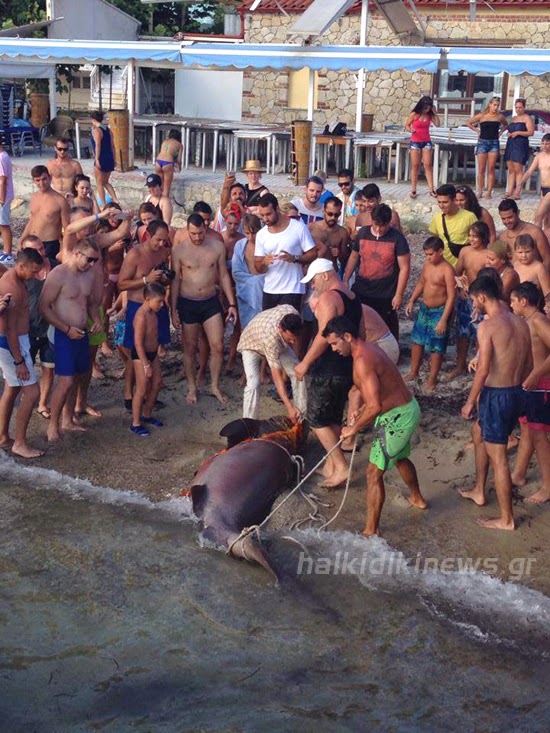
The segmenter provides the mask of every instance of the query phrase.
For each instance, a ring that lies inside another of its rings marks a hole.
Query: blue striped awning
[[[108,64],[109,63],[126,63],[130,60],[152,65],[173,64],[179,66],[181,61],[181,43],[177,42],[101,41],[24,38],[0,38],[0,73],[2,61],[9,60],[56,63],[71,62]]]
[[[550,49],[520,48],[474,48],[470,47],[460,48],[448,48],[447,54],[449,73],[456,73],[461,70],[471,73],[483,72],[497,74],[504,72],[514,75],[525,73],[533,75],[541,75],[550,72]]]
[[[305,67],[315,70],[345,70],[356,71],[362,69],[373,71],[383,69],[390,71],[401,70],[412,72],[422,70],[436,73],[441,49],[437,47],[418,47],[396,46],[391,47],[351,46],[300,46],[293,44],[280,45],[270,44],[218,44],[196,43],[189,46],[182,46],[182,60],[185,67],[191,66],[243,69],[299,70]]]

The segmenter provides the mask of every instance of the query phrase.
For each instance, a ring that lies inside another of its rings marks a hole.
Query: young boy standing
[[[536,252],[535,243],[532,237],[528,234],[518,235],[515,242],[514,249],[515,255],[513,265],[516,272],[518,273],[521,283],[528,282],[534,283],[542,292],[545,297],[550,291],[550,276],[543,263],[536,258]]]
[[[424,390],[431,393],[435,388],[447,345],[448,325],[453,309],[455,297],[455,270],[444,258],[444,243],[439,237],[431,236],[424,243],[423,248],[426,259],[420,278],[404,311],[408,317],[416,300],[421,296],[423,300],[413,328],[411,339],[412,347],[411,370],[404,378],[406,382],[414,381],[418,376],[425,348],[430,354],[430,373]]]
[[[449,381],[466,372],[466,364],[469,345],[471,340],[475,340],[477,332],[476,325],[472,320],[473,305],[468,293],[469,286],[476,278],[480,270],[486,265],[487,249],[490,239],[490,231],[486,222],[478,221],[469,228],[468,239],[469,244],[461,249],[456,267],[457,299],[456,338],[457,364],[446,376]]]
[[[152,411],[162,384],[162,376],[158,351],[159,347],[158,332],[158,319],[157,314],[163,306],[166,292],[164,287],[158,283],[152,281],[143,288],[144,300],[142,305],[136,312],[133,323],[134,333],[134,346],[131,351],[131,357],[133,361],[136,385],[132,401],[132,416],[133,420],[130,431],[139,436],[146,437],[151,433],[141,424],[143,423],[157,427],[162,427],[164,423],[152,417]]]

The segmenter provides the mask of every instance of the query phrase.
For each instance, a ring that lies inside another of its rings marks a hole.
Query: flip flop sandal
[[[44,419],[48,420],[51,418],[51,414],[50,411],[46,409],[40,410],[37,409],[36,412]]]
[[[165,426],[163,422],[153,417],[146,417],[142,416],[141,419],[142,422],[151,425],[155,427],[161,427]]]

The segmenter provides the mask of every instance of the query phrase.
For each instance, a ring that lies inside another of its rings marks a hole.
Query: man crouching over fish
[[[378,534],[380,516],[385,497],[383,475],[395,465],[410,491],[409,503],[423,510],[428,506],[420,491],[415,467],[410,458],[410,439],[420,420],[420,410],[419,405],[406,386],[397,368],[381,349],[358,338],[358,329],[349,319],[339,316],[329,321],[322,334],[334,351],[345,357],[351,355],[353,362],[353,381],[364,401],[363,407],[354,414],[352,424],[342,429],[341,438],[354,438],[358,432],[374,420],[374,436],[366,472],[367,486],[367,518],[363,535],[368,536]]]

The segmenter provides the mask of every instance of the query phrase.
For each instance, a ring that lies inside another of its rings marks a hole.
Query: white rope
[[[335,449],[339,447],[345,438],[341,438],[320,460],[309,472],[291,491],[270,513],[260,524],[251,526],[243,529],[238,537],[230,543],[227,550],[227,554],[231,554],[233,548],[236,543],[250,534],[255,533],[259,536],[260,530],[269,520],[308,479],[317,469],[331,454]],[[306,520],[313,517],[310,515]],[[268,443],[273,441],[264,441]],[[349,475],[348,477],[348,486],[349,484]],[[284,447],[281,446],[288,453]]]
[[[317,531],[319,536],[321,531],[331,524],[339,515],[342,510],[346,500],[349,488],[351,478],[352,468],[356,451],[357,445],[357,435],[356,433],[355,438],[348,471],[348,475],[345,488],[343,497],[340,506],[337,511],[331,519],[323,524]]]

